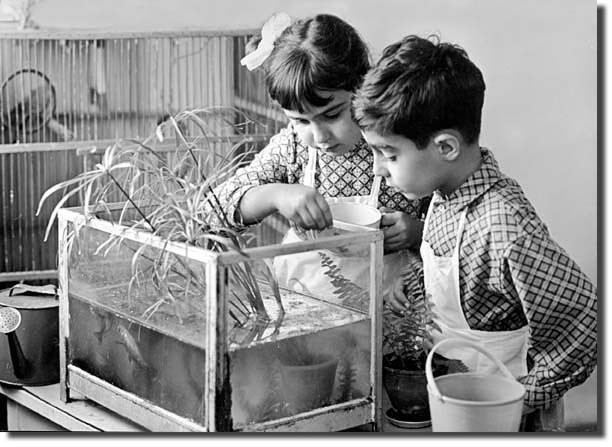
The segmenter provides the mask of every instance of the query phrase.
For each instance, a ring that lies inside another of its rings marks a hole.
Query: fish
[[[97,340],[100,345],[105,333],[111,329],[112,324],[111,315],[107,312],[103,312],[96,308],[92,306],[89,311],[95,316],[97,325],[97,330],[93,331],[93,333]]]
[[[144,358],[140,350],[136,341],[128,329],[122,324],[117,324],[117,330],[120,336],[120,340],[115,342],[121,345],[125,348],[128,354],[130,361],[135,363],[139,366],[144,369],[150,370],[151,368]]]

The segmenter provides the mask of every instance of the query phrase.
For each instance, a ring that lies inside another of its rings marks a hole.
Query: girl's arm
[[[385,254],[393,253],[400,250],[407,249],[418,250],[421,244],[423,229],[423,218],[430,200],[430,197],[414,200],[409,200],[402,194],[394,191],[385,184],[381,186],[381,192],[379,196],[380,208],[384,214],[381,223],[381,228],[384,233],[384,246]]]
[[[273,183],[253,187],[243,195],[238,208],[243,223],[249,225],[259,221],[271,214],[277,212],[304,229],[315,229],[322,230],[332,225],[332,214],[324,197],[313,188],[299,184],[283,184]]]
[[[400,250],[407,249],[418,250],[421,243],[424,224],[421,220],[407,213],[386,208],[382,208],[383,215],[381,222],[381,228],[384,234],[384,246],[385,254],[392,253]]]
[[[332,225],[332,216],[326,201],[315,189],[299,184],[299,178],[306,160],[307,149],[297,145],[290,129],[286,128],[273,137],[265,148],[257,154],[248,166],[238,169],[235,174],[214,191],[226,213],[231,225],[241,227],[257,223],[269,215],[277,212],[305,229],[323,229]]]
[[[234,175],[215,188],[215,193],[229,220],[230,225],[239,228],[262,219],[270,213],[270,204],[263,201],[258,205],[262,207],[261,212],[255,213],[247,209],[247,215],[245,220],[240,209],[244,196],[252,189],[258,189],[261,185],[294,183],[298,181],[297,175],[301,170],[301,164],[299,159],[296,155],[296,151],[292,133],[287,129],[283,129],[271,139],[267,146],[260,151],[248,165],[237,170]]]

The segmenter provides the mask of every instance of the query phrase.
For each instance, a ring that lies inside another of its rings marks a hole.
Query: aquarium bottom
[[[65,381],[60,382],[60,393],[66,402],[70,401],[70,392],[74,392],[112,411],[149,430],[159,432],[215,431],[156,406],[132,394],[118,388],[72,365],[68,365],[68,373]],[[295,416],[264,423],[254,424],[241,428],[240,431],[251,432],[329,432],[345,430],[365,424],[374,422],[380,418],[375,416],[376,412],[374,403],[368,398],[362,398]],[[71,383],[68,388],[65,383]]]
[[[140,398],[72,365],[68,365],[68,376],[67,380],[70,385],[70,392],[76,392],[93,401],[113,411],[150,430],[166,432],[191,431],[206,431],[206,428],[188,419],[180,417],[173,413],[156,406],[145,400]],[[62,382],[61,386],[66,386]]]

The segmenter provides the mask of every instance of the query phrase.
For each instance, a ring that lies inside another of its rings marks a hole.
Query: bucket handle
[[[517,380],[502,362],[494,356],[481,345],[467,340],[459,339],[451,339],[443,339],[431,348],[426,360],[425,371],[428,385],[429,385],[432,392],[438,399],[443,400],[443,398],[435,382],[432,371],[432,361],[434,352],[442,346],[453,345],[467,345],[483,354],[493,361],[497,367],[504,375],[513,380]]]

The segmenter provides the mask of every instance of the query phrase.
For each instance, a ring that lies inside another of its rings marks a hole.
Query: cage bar
[[[57,234],[55,229],[46,243],[42,239],[52,205],[45,206],[39,217],[33,214],[44,191],[55,183],[74,176],[93,159],[77,155],[77,149],[92,148],[102,150],[115,140],[128,138],[143,139],[152,134],[160,122],[184,110],[209,107],[233,108],[258,123],[246,126],[246,133],[253,133],[257,145],[262,148],[266,140],[284,125],[285,119],[279,109],[268,97],[261,74],[248,72],[239,62],[244,53],[244,46],[254,30],[211,31],[191,30],[172,32],[76,32],[28,30],[17,33],[0,32],[0,187],[0,244],[4,254],[0,261],[0,283],[32,271],[33,278],[44,272],[50,277],[57,266]],[[215,148],[219,151],[224,146],[219,142]],[[79,205],[76,198],[68,206]]]

